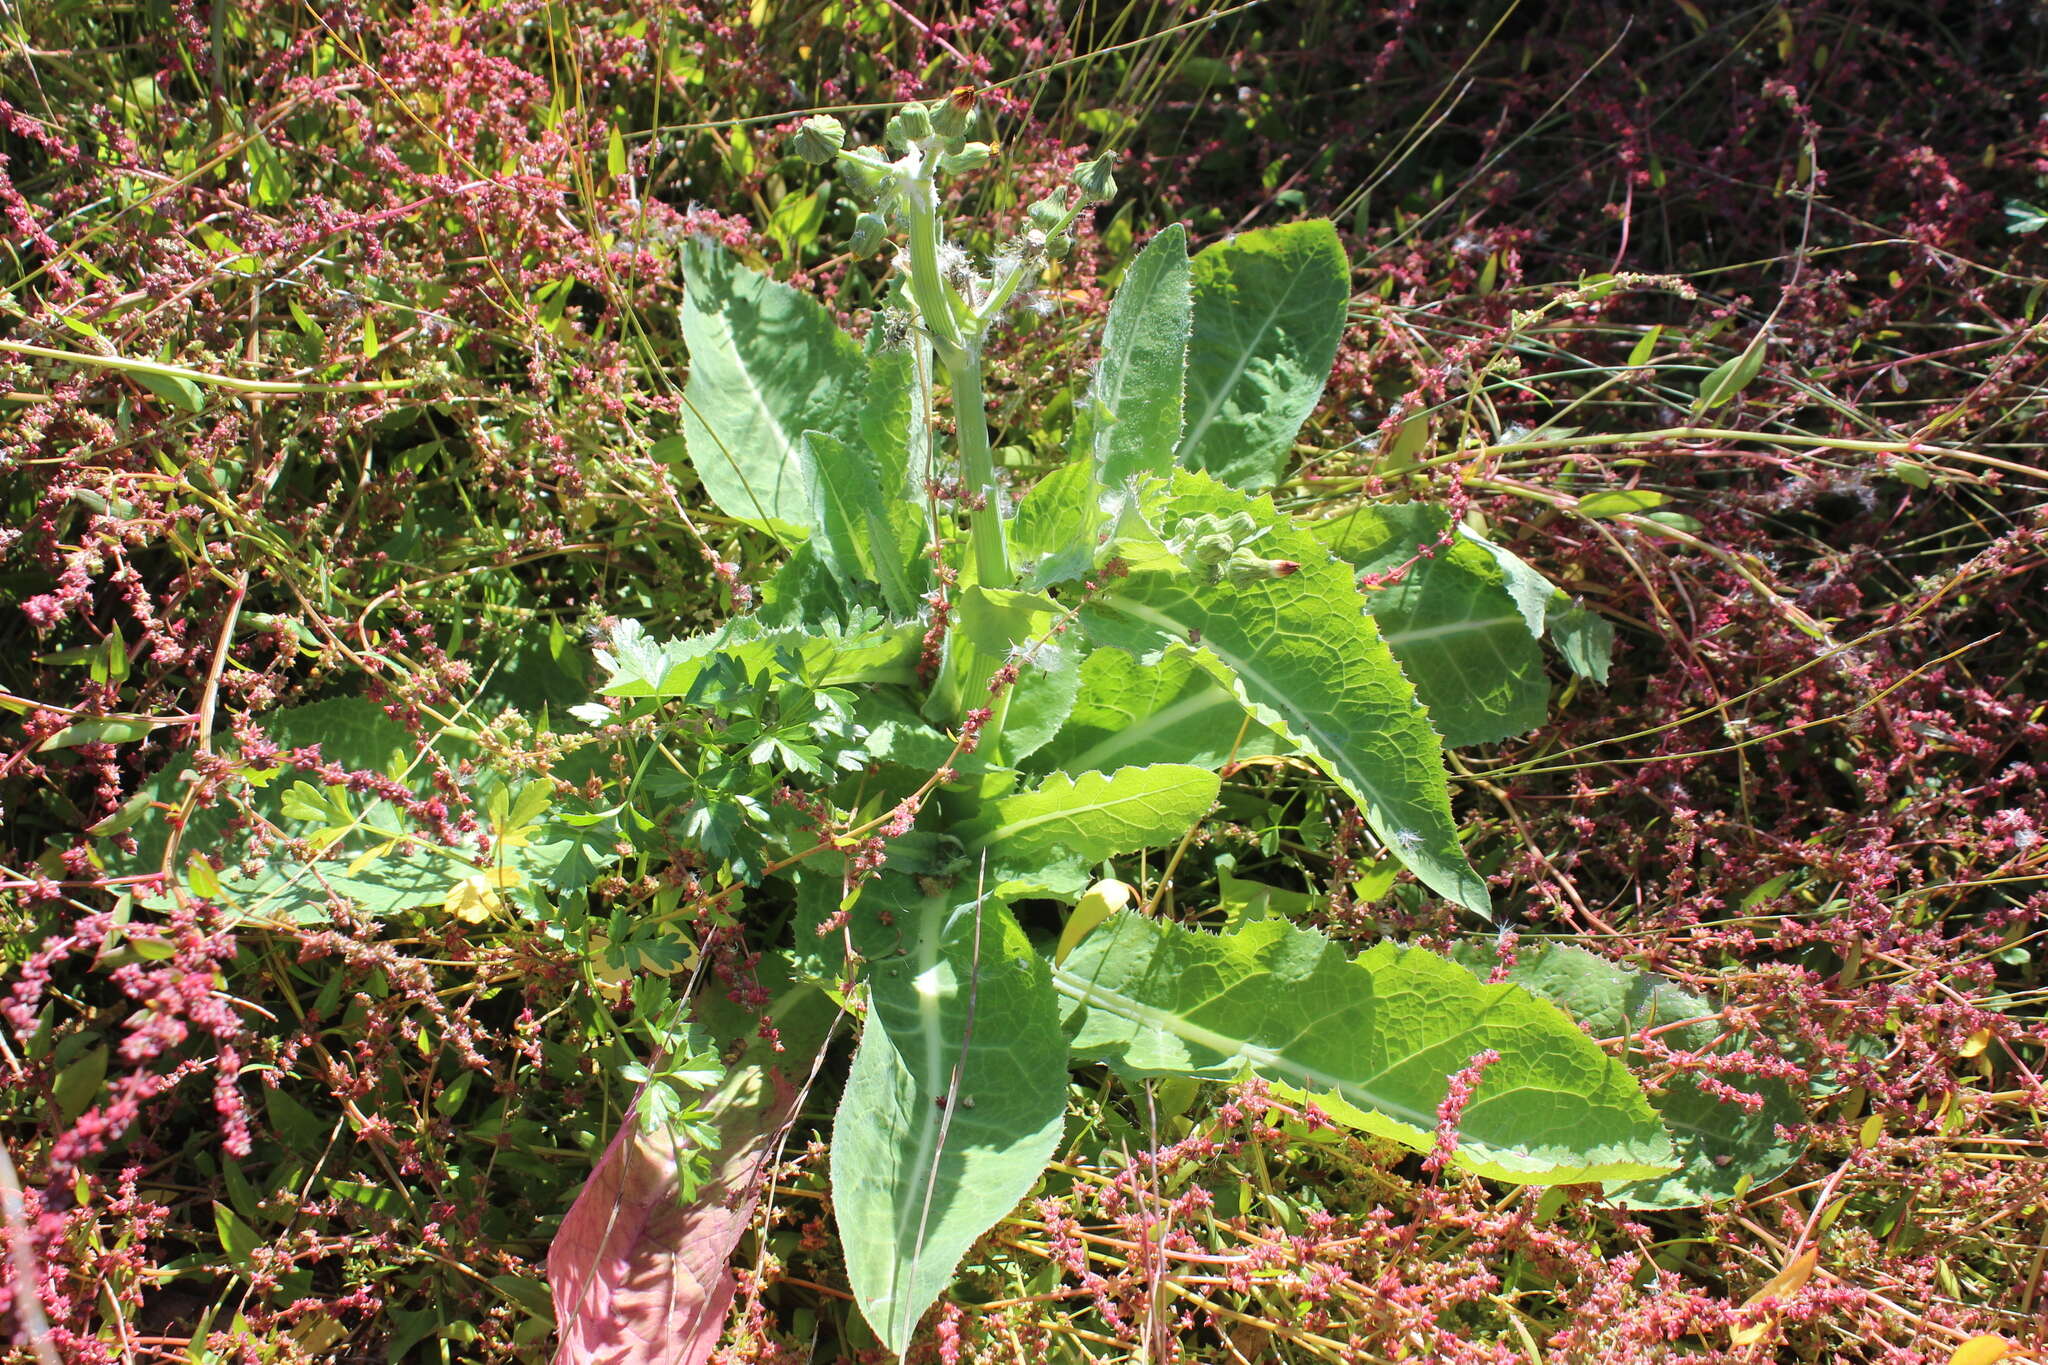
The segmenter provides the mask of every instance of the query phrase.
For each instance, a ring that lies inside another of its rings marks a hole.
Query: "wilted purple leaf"
[[[547,1265],[559,1336],[555,1365],[701,1365],[718,1344],[736,1285],[728,1263],[755,1210],[768,1164],[802,1097],[788,1073],[802,1074],[825,1027],[792,1029],[790,1014],[776,1015],[786,1050],[779,1056],[758,1040],[717,1089],[700,1101],[720,1134],[710,1176],[688,1204],[679,1200],[678,1165],[689,1155],[664,1132],[649,1136],[632,1114],[621,1126],[563,1221],[550,1248]]]

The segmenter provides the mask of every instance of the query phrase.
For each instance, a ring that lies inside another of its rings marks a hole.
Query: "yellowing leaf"
[[[1994,1365],[2012,1351],[2012,1344],[1998,1334],[1983,1334],[1972,1338],[1956,1348],[1949,1358],[1949,1365]]]
[[[486,921],[504,907],[499,890],[520,884],[523,879],[518,870],[508,867],[499,867],[475,874],[457,883],[443,903],[443,908],[465,923],[477,924]]]
[[[1969,1036],[1958,1050],[1958,1055],[1963,1058],[1976,1057],[1985,1051],[1993,1035],[1988,1027],[1978,1030]]]
[[[588,968],[593,978],[603,986],[614,988],[622,988],[628,985],[631,979],[631,968],[607,952],[610,945],[609,937],[600,932],[593,932],[590,937],[587,958]]]
[[[1763,1339],[1776,1325],[1778,1318],[1777,1306],[1797,1294],[1810,1277],[1817,1263],[1817,1249],[1809,1247],[1744,1302],[1742,1309],[1746,1312],[1767,1301],[1774,1303],[1772,1308],[1744,1324],[1730,1329],[1731,1343],[1738,1346],[1752,1345]]]
[[[1093,884],[1075,907],[1062,932],[1053,960],[1056,965],[1063,964],[1076,946],[1113,913],[1129,906],[1135,894],[1134,889],[1125,882],[1104,879]]]
[[[397,846],[398,840],[387,840],[365,850],[354,858],[348,866],[347,875],[351,877],[359,876],[368,868],[393,851]]]

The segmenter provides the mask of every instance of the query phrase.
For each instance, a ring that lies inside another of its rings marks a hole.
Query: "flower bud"
[[[884,188],[893,172],[889,162],[879,149],[871,147],[861,147],[839,154],[838,161],[844,181],[857,192],[865,196],[873,196]]]
[[[1064,260],[1071,254],[1073,243],[1072,237],[1065,233],[1057,233],[1048,238],[1045,245],[1046,255],[1053,260]]]
[[[858,215],[853,233],[849,243],[849,249],[856,258],[864,259],[872,255],[881,246],[886,234],[886,225],[880,216],[872,212],[863,212]]]
[[[1111,154],[1106,153],[1077,168],[1072,177],[1072,183],[1076,186],[1082,202],[1105,202],[1115,195],[1117,187],[1110,170],[1113,159]]]
[[[1259,580],[1287,577],[1299,572],[1301,565],[1297,561],[1281,559],[1268,559],[1246,554],[1237,554],[1230,557],[1224,568],[1225,577],[1234,586],[1247,586]]]
[[[827,114],[805,119],[792,139],[793,150],[807,163],[815,166],[829,163],[844,147],[846,130],[839,120]]]
[[[1066,207],[1063,194],[1056,192],[1053,196],[1034,202],[1027,210],[1027,218],[1031,225],[1049,234],[1058,229],[1066,216]]]
[[[931,119],[928,112],[922,105],[911,104],[905,106],[891,118],[886,128],[887,139],[891,146],[905,151],[914,143],[920,142],[932,135]]]
[[[948,153],[940,158],[940,167],[946,174],[957,174],[985,167],[993,162],[994,150],[988,143],[972,142],[966,144],[957,151]]]
[[[964,137],[973,121],[977,106],[977,97],[972,87],[962,86],[955,88],[947,98],[932,102],[928,110],[933,130],[939,135],[948,139]]]

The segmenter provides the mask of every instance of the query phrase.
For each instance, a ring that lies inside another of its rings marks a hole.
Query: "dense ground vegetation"
[[[993,359],[993,438],[1018,488],[1050,469],[1073,421],[1109,291],[1154,229],[1185,221],[1194,242],[1314,215],[1336,219],[1354,267],[1351,328],[1278,503],[1308,517],[1400,500],[1445,506],[1567,587],[1618,631],[1605,683],[1559,674],[1545,725],[1454,756],[1455,811],[1507,924],[1499,956],[1557,939],[1671,978],[1716,1006],[1735,1053],[1631,1034],[1631,1061],[1655,1089],[1682,1075],[1754,1107],[1759,1076],[1796,1098],[1776,1132],[1798,1162],[1707,1207],[1629,1212],[1587,1187],[1523,1193],[1327,1132],[1251,1087],[1133,1086],[1081,1071],[1048,1183],[978,1246],[916,1352],[935,1360],[1940,1360],[1980,1333],[2048,1352],[2044,843],[2044,300],[2048,268],[2048,19],[2025,5],[1446,6],[784,3],[310,7],[269,0],[114,7],[57,0],[0,13],[0,499],[0,923],[6,927],[5,1133],[31,1234],[1,1275],[20,1306],[25,1266],[64,1359],[538,1358],[550,1348],[546,1244],[637,1087],[625,1068],[675,1041],[685,993],[742,997],[774,900],[710,894],[700,851],[604,834],[551,917],[480,866],[465,895],[351,914],[345,886],[293,890],[321,913],[239,915],[222,879],[286,862],[251,793],[347,790],[413,839],[519,845],[536,808],[619,780],[563,737],[622,621],[674,636],[754,603],[784,551],[706,505],[682,459],[681,252],[707,233],[868,328],[879,270],[844,253],[858,206],[789,146],[800,118],[985,84],[1006,167],[961,181],[962,208],[1003,226],[1101,146],[1120,152],[1118,198],[1093,210]],[[1300,763],[1242,764],[1173,877],[1173,912],[1201,916],[1255,886],[1335,937],[1457,946],[1472,924],[1396,869],[1333,785]],[[824,1207],[832,1095],[812,1092],[741,1262],[729,1360],[857,1359],[871,1350]]]

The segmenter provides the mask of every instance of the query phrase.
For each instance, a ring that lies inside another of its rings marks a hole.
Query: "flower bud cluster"
[[[828,114],[805,119],[791,136],[790,149],[810,165],[837,165],[843,183],[870,206],[857,217],[848,247],[854,258],[865,259],[880,251],[892,233],[909,229],[915,214],[928,215],[936,210],[935,179],[985,169],[994,163],[998,148],[993,142],[967,140],[980,113],[974,89],[961,86],[939,100],[902,105],[887,121],[882,145],[849,146],[847,128]],[[1067,185],[1028,205],[1025,228],[996,251],[983,269],[972,266],[965,252],[941,239],[936,250],[938,270],[976,339],[1015,302],[1029,296],[1028,286],[1046,263],[1067,259],[1073,249],[1072,224],[1089,206],[1109,201],[1118,192],[1108,153],[1077,167]]]

